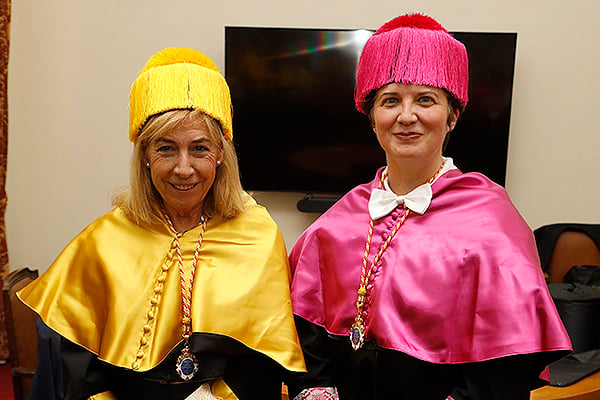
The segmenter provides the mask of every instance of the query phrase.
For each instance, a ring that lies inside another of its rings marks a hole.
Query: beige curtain
[[[5,214],[7,199],[5,188],[7,160],[8,118],[7,85],[8,62],[9,54],[10,22],[11,0],[0,0],[0,289],[3,285],[3,279],[8,272],[8,251],[6,241]],[[2,296],[0,296],[0,360],[9,358],[5,325],[4,308],[2,304]]]

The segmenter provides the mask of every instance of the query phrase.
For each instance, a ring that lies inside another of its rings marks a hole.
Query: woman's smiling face
[[[146,152],[146,156],[150,165],[151,177],[153,184],[161,196],[168,215],[195,216],[199,219],[203,212],[204,199],[212,186],[216,175],[217,162],[222,161],[222,151],[220,147],[211,141],[208,129],[203,122],[195,121],[189,121],[178,125],[166,134],[156,138],[149,143]]]
[[[453,127],[458,116],[458,112],[450,116],[448,101],[445,92],[441,89],[429,86],[407,84],[391,83],[377,90],[371,114],[372,126],[379,142],[386,154],[388,163],[409,161],[430,162],[438,166],[442,155],[442,148],[446,135]]]

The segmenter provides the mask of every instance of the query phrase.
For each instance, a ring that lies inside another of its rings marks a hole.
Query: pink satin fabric
[[[511,202],[505,190],[481,174],[473,173],[464,174],[455,169],[444,174],[432,185],[433,197],[430,207],[424,215],[410,214],[396,235],[382,258],[381,267],[376,277],[367,322],[367,338],[376,340],[379,346],[400,351],[423,360],[436,363],[465,363],[519,354],[570,349],[570,342],[546,286],[541,270],[532,232]],[[371,191],[379,183],[380,169],[374,182],[356,187],[321,217],[299,238],[290,255],[293,272],[292,299],[295,313],[337,335],[348,335],[357,311],[355,305],[369,223],[367,205]],[[369,261],[373,258],[395,225],[402,211],[397,209],[390,215],[375,221]]]

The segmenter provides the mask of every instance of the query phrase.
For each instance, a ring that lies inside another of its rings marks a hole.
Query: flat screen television
[[[231,90],[234,113],[233,121],[234,139],[239,158],[242,183],[247,190],[295,192],[340,195],[357,185],[372,180],[377,169],[385,164],[385,158],[366,117],[355,110],[353,97],[356,67],[362,47],[373,31],[364,30],[251,27],[225,27],[225,74]],[[469,103],[453,132],[445,152],[463,172],[479,171],[501,185],[505,184],[508,143],[517,33],[453,32],[454,37],[465,44],[469,55],[470,71]]]

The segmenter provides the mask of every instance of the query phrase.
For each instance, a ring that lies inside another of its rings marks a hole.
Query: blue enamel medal
[[[189,348],[186,344],[181,354],[178,358],[176,366],[176,370],[178,374],[183,380],[188,381],[197,373],[198,369],[198,365],[196,357],[190,352]]]
[[[361,348],[364,342],[365,329],[363,325],[357,322],[352,325],[350,332],[349,338],[353,349],[357,350]]]

